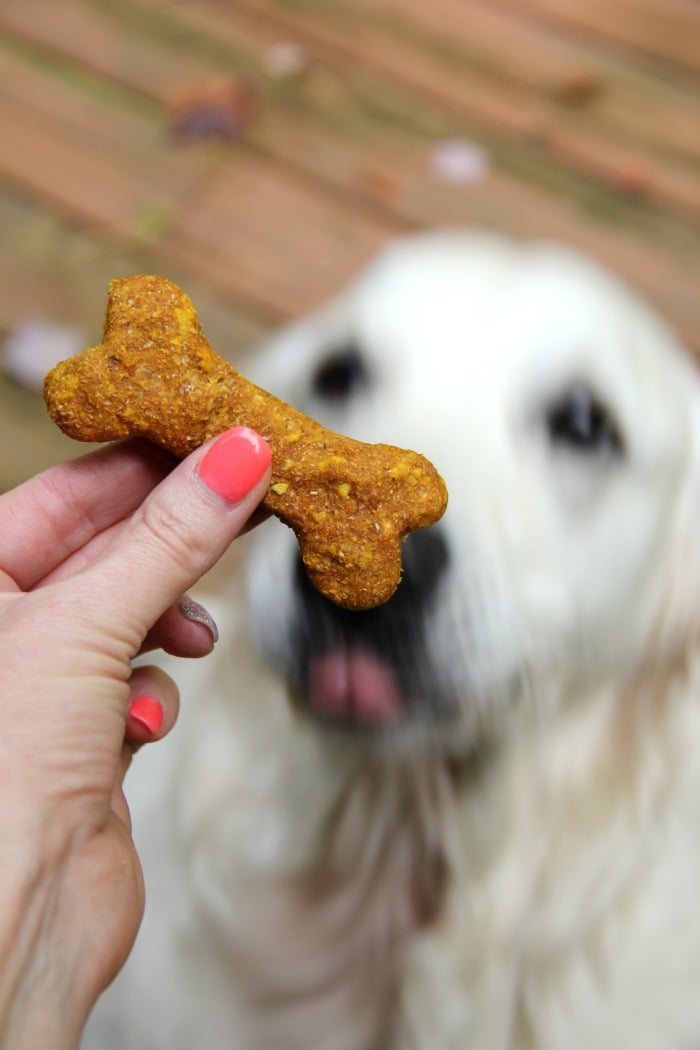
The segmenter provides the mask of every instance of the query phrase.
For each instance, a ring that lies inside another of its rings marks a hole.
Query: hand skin
[[[200,449],[176,467],[169,457],[143,442],[128,440],[51,469],[0,498],[0,832],[0,1047],[4,1050],[74,1050],[94,1001],[121,967],[135,939],[143,909],[143,882],[122,785],[134,747],[166,735],[177,716],[178,696],[175,684],[156,668],[132,668],[133,657],[159,645],[179,655],[204,655],[214,645],[210,630],[179,613],[177,600],[211,567],[245,525],[270,485],[267,446],[243,474],[252,479],[248,492],[232,504],[205,484],[197,469],[207,449]],[[154,735],[126,715],[130,699],[146,693],[159,699],[165,717]],[[227,453],[235,472],[235,448]]]

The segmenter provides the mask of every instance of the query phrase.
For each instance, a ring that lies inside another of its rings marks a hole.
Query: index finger
[[[151,491],[173,467],[175,461],[161,449],[139,438],[104,447],[68,462],[50,468],[0,497],[0,580],[4,576],[9,586],[12,580],[21,590],[29,590],[98,534],[133,513]]]
[[[106,550],[81,573],[72,576],[69,582],[79,591],[81,614],[93,625],[102,623],[113,636],[126,629],[133,652],[137,652],[150,628],[170,605],[214,565],[237,535],[241,533],[268,490],[271,472],[271,451],[263,437],[246,427],[233,427],[187,457],[125,523]]]

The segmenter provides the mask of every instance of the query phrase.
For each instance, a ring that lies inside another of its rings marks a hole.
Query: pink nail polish
[[[205,484],[229,504],[236,504],[245,497],[266,471],[271,459],[271,451],[266,441],[253,430],[247,427],[236,427],[227,431],[215,440],[201,460],[198,467],[199,476]]]
[[[128,716],[137,722],[151,734],[157,733],[163,722],[163,709],[161,703],[154,697],[147,695],[141,695],[134,698],[128,706]]]

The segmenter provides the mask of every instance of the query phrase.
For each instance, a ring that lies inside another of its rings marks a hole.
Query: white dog
[[[388,605],[369,613],[343,613],[319,597],[305,579],[290,530],[271,520],[255,536],[249,579],[249,611],[218,612],[224,635],[213,658],[175,669],[185,697],[180,724],[170,740],[135,760],[131,796],[148,888],[146,921],[131,959],[94,1014],[84,1045],[107,1050],[686,1050],[700,1046],[700,387],[691,363],[658,319],[623,287],[583,259],[551,246],[518,246],[487,237],[435,234],[391,246],[343,297],[275,338],[252,376],[338,431],[419,449],[430,457],[447,480],[451,500],[444,521],[405,542],[403,583]]]

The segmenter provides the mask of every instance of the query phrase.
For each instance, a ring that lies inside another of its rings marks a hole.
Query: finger
[[[101,552],[107,549],[114,540],[120,529],[124,527],[125,521],[121,520],[98,532],[82,546],[77,549],[43,577],[39,579],[33,584],[33,588],[40,587],[65,579],[89,565],[99,556]]]
[[[194,658],[201,657],[209,654],[218,640],[218,629],[214,620],[204,607],[188,595],[183,595],[174,605],[170,606],[149,631],[140,650],[141,654],[156,649],[161,649],[168,653],[179,657]]]
[[[117,773],[117,781],[112,793],[111,808],[130,833],[132,828],[131,817],[123,786],[125,777],[131,764],[134,753],[144,745],[160,740],[174,727],[179,711],[179,691],[174,681],[160,668],[144,665],[134,670],[130,679],[130,698],[125,721],[125,738],[121,749]]]
[[[126,520],[121,520],[96,533],[91,539],[54,567],[43,577],[35,581],[31,586],[43,586],[71,576],[90,564],[113,542],[116,535],[126,524]],[[264,506],[258,506],[252,514],[241,531],[244,534],[269,518],[270,513]],[[22,589],[10,577],[3,574],[0,569],[0,591],[16,591]],[[210,649],[202,652],[176,652],[175,655],[192,656],[205,655]],[[162,647],[160,641],[148,646],[149,649]]]
[[[238,427],[228,431],[186,459],[150,495],[102,555],[78,577],[72,577],[83,607],[114,634],[121,628],[128,633],[127,641],[135,653],[158,618],[216,562],[244,526],[269,488],[271,452],[266,442],[249,428]]]
[[[264,505],[259,505],[253,512],[246,523],[244,527],[241,531],[241,535],[255,528],[266,521],[271,517],[272,512],[267,509]]]
[[[13,580],[23,590],[28,590],[97,534],[133,512],[157,483],[172,469],[174,461],[167,453],[144,441],[132,440],[110,445],[68,462],[52,467],[0,497],[0,528],[2,532],[2,548],[0,554],[0,573]]]
[[[179,712],[179,691],[174,681],[159,667],[143,665],[135,669],[130,678],[130,697],[125,722],[125,739],[132,747],[160,740],[173,728]]]

